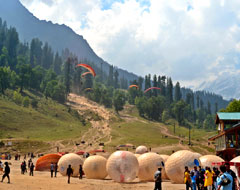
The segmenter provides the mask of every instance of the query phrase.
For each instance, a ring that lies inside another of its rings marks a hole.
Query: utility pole
[[[191,138],[190,133],[191,127],[189,123],[189,147],[191,144]]]
[[[174,123],[174,135],[175,133],[175,121]]]

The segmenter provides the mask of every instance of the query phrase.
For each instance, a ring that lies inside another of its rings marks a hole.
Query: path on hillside
[[[85,141],[85,144],[80,147],[85,149],[88,150],[95,148],[99,148],[99,143],[100,143],[104,142],[105,144],[111,142],[111,127],[110,129],[109,124],[111,117],[111,113],[102,106],[94,102],[93,102],[82,96],[79,96],[75,94],[70,93],[68,97],[68,105],[75,109],[80,113],[78,114],[84,114],[84,112],[89,111],[93,112],[99,116],[102,119],[98,121],[90,120],[91,125],[92,125],[90,129],[81,137],[81,141]],[[92,144],[91,147],[87,145]]]

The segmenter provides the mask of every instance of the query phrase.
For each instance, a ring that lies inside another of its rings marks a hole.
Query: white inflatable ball
[[[201,164],[199,158],[200,155],[190,151],[186,150],[182,150],[174,153],[169,157],[165,164],[165,170],[167,174],[167,175],[172,182],[181,184],[182,183],[184,182],[184,177],[183,179],[185,168],[186,165],[189,169],[191,171],[195,165],[199,165]]]
[[[165,180],[169,179],[166,173],[165,169],[165,167],[163,171],[162,169],[162,179],[166,179]],[[169,155],[160,155],[163,159],[163,160],[165,164],[166,162],[169,157]]]
[[[79,175],[79,169],[80,165],[83,165],[83,161],[81,157],[78,155],[73,153],[69,153],[69,154],[64,155],[59,159],[58,164],[58,168],[60,173],[64,176],[66,176],[67,169],[70,164],[71,166],[71,167],[73,170],[73,176],[76,177]]]
[[[137,158],[142,155],[140,154],[134,154],[136,157]]]
[[[86,178],[91,179],[104,179],[107,175],[106,167],[107,159],[102,156],[97,155],[95,156],[91,156],[87,158],[84,162],[83,166],[83,170],[86,176]]]
[[[110,156],[107,162],[107,171],[109,175],[114,181],[119,182],[129,182],[133,181],[136,177],[139,167],[138,161],[136,157],[133,153],[126,151],[116,151]]]
[[[238,173],[238,170],[236,166],[231,166],[230,169],[234,171],[237,176],[238,180],[240,180],[240,173]],[[240,156],[234,158],[229,162],[240,163]]]
[[[136,149],[135,153],[138,154],[143,154],[148,152],[148,150],[146,146],[138,146]]]
[[[201,162],[201,166],[204,168],[208,166],[209,167],[213,168],[214,167],[219,167],[219,165],[212,165],[212,163],[220,162],[224,162],[224,161],[221,157],[214,155],[205,155],[203,156],[202,156],[199,158]]]
[[[155,172],[159,169],[157,168],[161,167],[163,172],[164,168],[164,162],[163,158],[159,155],[155,153],[151,152],[143,154],[142,155],[138,157],[139,167],[138,178],[142,181],[154,181],[154,176]]]

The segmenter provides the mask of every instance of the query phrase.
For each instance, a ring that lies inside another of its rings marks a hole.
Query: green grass
[[[149,123],[144,123],[140,121],[134,121],[132,122],[128,122],[128,123],[124,122],[114,123],[111,124],[112,128],[112,134],[111,132],[112,138],[112,142],[107,146],[111,146],[114,147],[121,144],[125,144],[130,143],[136,146],[143,144],[147,146],[152,146],[150,147],[168,145],[178,143],[178,139],[174,138],[164,138],[162,137],[161,128],[155,124]]]
[[[83,118],[76,113],[76,111],[72,110],[66,106],[58,103],[50,99],[41,98],[29,92],[25,92],[25,94],[38,100],[38,108],[34,109],[30,107],[28,108],[22,107],[24,106],[17,105],[8,98],[4,97],[0,97],[0,139],[25,139],[30,140],[45,141],[60,140],[80,137],[89,127],[90,124],[88,122],[84,127],[83,122]]]
[[[192,140],[201,141],[206,141],[208,138],[209,137],[217,133],[213,131],[208,131],[201,129],[192,128],[190,132],[190,135]],[[188,138],[189,136],[189,129],[183,126],[181,126],[177,125],[177,122],[175,122],[175,135],[176,135],[183,138]],[[169,122],[168,120],[168,124],[164,124],[169,127],[168,128],[171,133],[174,134],[174,120],[170,120]]]

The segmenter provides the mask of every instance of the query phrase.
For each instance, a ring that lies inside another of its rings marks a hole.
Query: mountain
[[[46,42],[56,51],[62,52],[66,47],[73,53],[78,56],[80,60],[86,59],[89,61],[93,62],[100,68],[101,62],[104,72],[108,73],[110,65],[101,58],[97,56],[88,43],[82,36],[75,33],[72,29],[65,25],[54,24],[37,18],[24,7],[19,0],[0,0],[0,16],[3,20],[7,21],[8,25],[16,28],[19,34],[20,40],[24,42],[30,42],[34,38],[39,38],[41,41]],[[120,76],[130,81],[138,78],[138,76],[134,74],[124,70],[117,68]]]
[[[202,90],[209,91],[213,92],[217,94],[221,94],[225,99],[230,99],[234,98],[239,99],[240,97],[240,85],[239,87],[240,82],[240,78],[238,73],[234,73],[228,74],[230,73],[225,73],[218,77],[217,79],[210,82],[205,82],[201,84],[198,88],[198,89]]]

